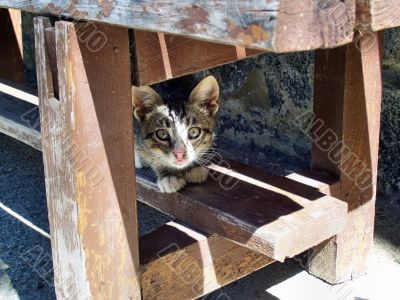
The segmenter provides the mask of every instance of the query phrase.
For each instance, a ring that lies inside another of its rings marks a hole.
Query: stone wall
[[[196,77],[201,77],[208,73],[212,73],[218,78],[221,85],[221,109],[219,115],[218,142],[221,149],[249,164],[280,172],[289,172],[295,169],[307,168],[310,160],[311,143],[293,122],[298,117],[307,111],[312,110],[313,87],[313,52],[304,52],[289,54],[266,54],[197,74]]]
[[[379,167],[379,174],[378,187],[381,192],[388,194],[400,191],[400,102],[400,28],[396,29],[387,30],[385,34],[385,57],[383,65],[384,92],[383,105],[383,111],[381,125],[380,154]]]

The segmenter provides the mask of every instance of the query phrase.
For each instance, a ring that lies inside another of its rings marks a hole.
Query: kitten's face
[[[150,165],[157,168],[181,169],[186,168],[196,162],[201,163],[203,160],[202,156],[212,147],[213,139],[213,132],[215,121],[215,117],[218,107],[218,99],[219,89],[215,78],[210,76],[202,80],[199,84],[192,92],[188,100],[184,99],[178,103],[164,103],[159,95],[153,90],[148,87],[133,88],[133,102],[135,110],[134,113],[139,122],[140,136],[141,141],[139,150]]]
[[[210,116],[207,112],[194,105],[186,105],[185,112],[177,112],[165,105],[160,105],[154,111],[150,112],[141,124],[142,145],[147,149],[153,153],[155,159],[159,159],[158,163],[176,169],[184,168],[190,165],[203,154],[212,146],[213,138],[212,132],[214,125],[214,118]]]

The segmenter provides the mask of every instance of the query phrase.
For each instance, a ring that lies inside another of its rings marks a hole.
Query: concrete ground
[[[47,213],[41,153],[13,139],[0,134],[0,300],[10,300],[19,299],[30,300],[55,299],[52,277],[50,242],[45,232],[49,231],[47,217]],[[360,299],[382,300],[391,299],[400,299],[400,195],[389,198],[378,195],[375,246],[370,261],[370,270],[366,275],[341,285],[331,286],[310,275],[293,259],[281,264],[275,263],[203,298],[206,299],[257,299],[310,300],[331,299],[335,300]],[[146,232],[167,220],[164,216],[141,204],[139,209],[140,233]],[[20,216],[31,222],[29,227],[14,217]]]

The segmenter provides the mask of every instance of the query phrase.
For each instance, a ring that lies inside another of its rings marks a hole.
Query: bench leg
[[[316,247],[310,254],[309,265],[310,272],[331,283],[339,283],[366,272],[367,258],[373,243],[379,136],[382,91],[381,72],[381,57],[383,41],[383,35],[375,33],[369,33],[354,43],[343,47],[330,50],[320,50],[316,52],[315,65],[315,90],[314,117],[311,129],[313,135],[312,168],[319,171],[327,171],[339,178],[340,186],[337,191],[333,191],[332,195],[348,203],[349,207],[348,223],[344,232]]]
[[[11,9],[0,8],[0,78],[6,79],[18,83],[23,83],[24,78],[23,57],[22,39],[21,20],[21,12],[17,10]]]
[[[40,105],[42,140],[53,257],[56,294],[58,299],[141,299],[140,292],[138,253],[138,234],[137,227],[134,160],[128,33],[127,29],[95,24],[91,29],[83,23],[57,22],[54,30],[46,18],[35,18],[36,54]],[[59,99],[54,98],[52,69],[58,69]],[[95,30],[94,40],[88,41],[88,30]],[[53,65],[52,57],[56,57],[57,67]],[[56,56],[48,53],[55,50]]]

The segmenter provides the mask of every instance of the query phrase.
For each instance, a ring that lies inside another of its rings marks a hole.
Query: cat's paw
[[[176,192],[182,188],[186,185],[186,181],[182,178],[179,178],[175,176],[169,176],[161,178],[157,179],[157,184],[161,192],[166,193],[171,193]]]
[[[207,180],[208,172],[206,168],[202,167],[197,167],[192,169],[185,174],[185,178],[187,182],[194,183],[201,183]]]

